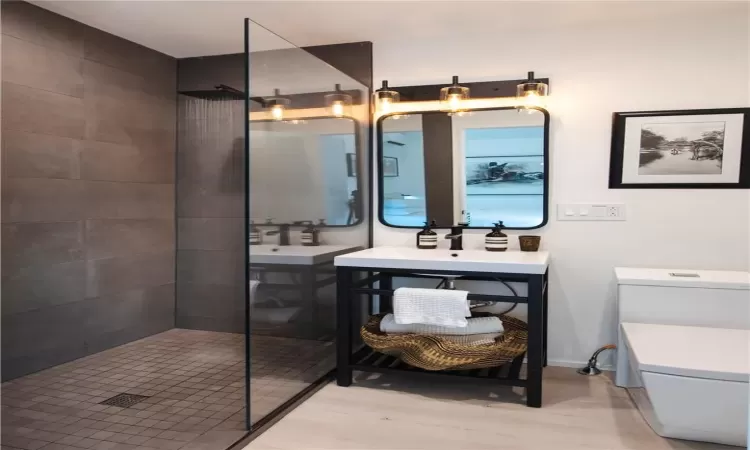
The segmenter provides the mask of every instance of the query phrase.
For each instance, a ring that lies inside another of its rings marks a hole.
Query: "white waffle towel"
[[[395,319],[393,314],[386,314],[381,321],[380,326],[380,330],[385,333],[392,334],[424,334],[460,336],[486,334],[498,334],[504,332],[502,321],[496,316],[468,318],[466,327],[459,328],[433,325],[413,324],[398,324]]]
[[[471,314],[467,297],[469,291],[441,289],[399,288],[394,291],[393,307],[396,324],[414,324],[437,325],[449,327],[467,327],[466,316],[470,318]]]
[[[260,281],[256,280],[250,280],[249,283],[249,301],[250,305],[253,305],[255,301],[256,295],[257,290],[260,284]]]

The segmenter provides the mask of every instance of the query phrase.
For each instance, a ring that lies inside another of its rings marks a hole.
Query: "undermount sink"
[[[522,252],[518,251],[496,252],[490,252],[483,250],[464,250],[456,251],[445,249],[426,250],[402,247],[378,247],[336,256],[334,263],[337,266],[391,269],[407,269],[417,272],[421,270],[454,270],[458,272],[517,273],[532,274],[544,274],[548,267],[549,257],[548,252]]]
[[[283,246],[272,244],[250,245],[250,264],[274,264],[297,265],[311,265],[318,264],[333,260],[335,256],[361,249],[359,246],[343,245],[327,245],[311,246],[293,245]]]

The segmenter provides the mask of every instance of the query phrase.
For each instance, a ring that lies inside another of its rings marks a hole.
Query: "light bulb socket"
[[[527,80],[524,82],[517,85],[517,98],[521,98],[535,95],[540,97],[544,97],[548,95],[548,85],[535,79],[535,75],[533,71],[529,71],[527,74]]]
[[[446,89],[447,96],[456,95],[461,96],[463,99],[464,90],[468,89],[460,86],[451,86],[444,89]]]
[[[264,99],[266,107],[270,109],[275,106],[280,106],[286,109],[291,103],[291,98],[281,95],[280,89],[274,89],[274,95],[270,97]]]
[[[376,90],[373,95],[375,102],[387,102],[394,103],[399,102],[400,98],[400,94],[396,91],[389,88],[387,80],[383,80],[381,88]]]
[[[441,109],[456,112],[464,110],[464,109],[460,104],[461,102],[469,99],[470,95],[470,89],[467,87],[459,85],[459,80],[458,76],[453,76],[451,85],[441,88],[440,93]]]

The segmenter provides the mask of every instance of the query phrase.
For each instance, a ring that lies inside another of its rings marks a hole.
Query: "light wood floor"
[[[616,387],[606,375],[590,378],[577,375],[572,369],[550,367],[545,371],[544,400],[542,409],[527,408],[523,403],[521,390],[459,382],[435,384],[401,376],[360,375],[353,386],[345,389],[330,383],[250,444],[246,450],[356,449],[505,450],[579,450],[739,450],[735,447],[663,439],[655,434],[644,421],[624,390]]]

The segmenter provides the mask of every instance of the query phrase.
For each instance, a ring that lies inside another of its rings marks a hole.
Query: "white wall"
[[[421,131],[398,133],[397,135],[390,133],[385,134],[384,141],[391,140],[405,144],[401,146],[384,142],[383,156],[396,158],[398,162],[399,176],[385,178],[384,194],[388,197],[394,194],[406,194],[424,198],[425,193],[424,170],[424,156],[422,135]]]
[[[673,2],[675,15],[658,21],[647,18],[635,20],[638,14],[627,14],[628,22],[609,21],[598,26],[551,30],[530,27],[528,32],[503,33],[501,29],[464,34],[447,27],[443,38],[378,40],[374,44],[375,80],[388,79],[392,86],[449,82],[451,75],[459,74],[464,81],[519,79],[530,69],[551,80],[551,176],[550,223],[542,230],[543,248],[551,252],[549,359],[554,364],[581,364],[600,346],[615,341],[615,305],[612,267],[630,266],[748,270],[750,243],[748,237],[749,192],[740,190],[608,190],[608,175],[612,112],[621,111],[656,110],[749,106],[750,98],[748,3],[724,4],[713,12],[695,8],[689,2]],[[626,204],[628,217],[626,222],[557,222],[554,217],[557,203],[617,202]],[[375,223],[375,245],[412,245],[415,231],[395,229]],[[473,231],[465,246],[481,248],[484,231]],[[642,2],[631,2],[634,8],[649,8]]]

